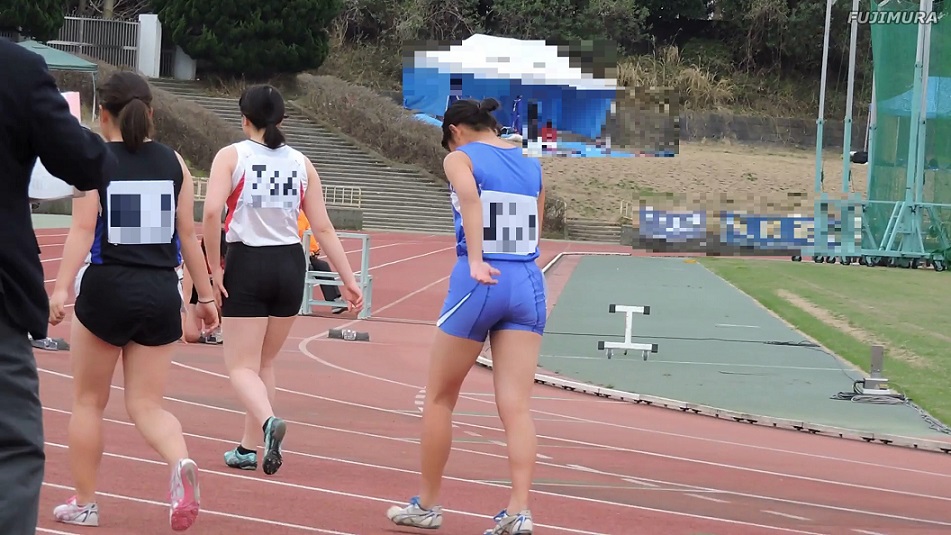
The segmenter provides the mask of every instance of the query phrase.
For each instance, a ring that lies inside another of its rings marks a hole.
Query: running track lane
[[[542,532],[591,533],[780,533],[776,526],[794,533],[939,533],[948,529],[947,501],[951,501],[948,458],[939,455],[760,428],[594,398],[538,386],[534,405],[541,444],[534,510],[540,523],[557,527]],[[261,474],[222,470],[220,456],[235,440],[242,419],[220,362],[220,348],[186,345],[180,353],[167,396],[181,400],[169,404],[188,431],[202,436],[190,439],[192,453],[204,471],[204,505],[210,510],[353,533],[381,533],[391,530],[382,515],[387,501],[403,499],[415,490],[419,410],[416,405],[424,382],[430,326],[369,320],[356,328],[371,332],[371,344],[357,344],[321,338],[328,328],[350,320],[306,318],[298,321],[279,370],[279,412],[291,421],[286,466],[277,477],[263,483]],[[458,409],[455,451],[449,464],[445,506],[475,515],[492,515],[505,501],[504,436],[493,413],[490,372],[476,368],[467,382]],[[445,277],[453,260],[447,239],[410,235],[418,243],[372,251],[373,265],[390,265],[376,271],[375,317],[410,319],[431,318],[445,293]],[[162,502],[167,475],[165,467],[141,461],[156,458],[125,422],[120,390],[107,411],[107,452],[133,458],[106,458],[102,488],[112,493]],[[70,485],[62,447],[69,406],[68,361],[62,353],[38,352],[44,391],[50,456],[49,483]],[[161,506],[108,497],[114,504],[103,520],[114,526],[127,526],[139,518],[154,518],[163,533],[167,513]],[[203,514],[194,533],[235,532],[233,521],[251,530],[252,520]],[[477,533],[486,526],[482,517],[457,514],[447,515],[447,533]],[[44,522],[54,501],[68,496],[68,490],[50,486],[44,493]],[[272,500],[252,507],[242,497],[267,491]],[[406,241],[406,235],[381,235],[372,245]],[[305,529],[257,524],[271,532],[303,533]],[[301,502],[331,505],[318,509],[295,506]],[[62,526],[44,523],[46,528],[62,530]]]

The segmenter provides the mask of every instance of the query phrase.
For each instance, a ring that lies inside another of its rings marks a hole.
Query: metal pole
[[[924,20],[924,44],[923,49],[921,106],[919,113],[917,126],[918,130],[915,180],[916,184],[915,191],[915,204],[923,202],[926,138],[926,130],[928,111],[928,89],[931,43],[932,25]],[[925,13],[931,13],[933,6],[933,0],[925,0],[926,8]],[[920,211],[915,217],[921,217]]]
[[[917,42],[912,94],[911,112],[909,117],[910,137],[907,155],[906,174],[905,203],[913,203],[913,187],[916,181],[917,162],[918,123],[921,113],[922,79],[924,56],[924,44],[926,29],[926,20],[918,25],[918,42]],[[920,0],[919,8],[921,12],[925,12],[929,0]]]
[[[815,168],[815,193],[821,193],[822,189],[822,157],[823,141],[825,98],[829,57],[829,45],[831,25],[832,7],[835,0],[827,0],[824,32],[820,87],[819,106],[817,121],[816,157]]]
[[[866,136],[866,149],[868,154],[867,169],[867,181],[866,190],[868,199],[871,200],[870,196],[874,163],[874,157],[876,146],[875,135],[877,127],[876,77],[873,59],[872,84],[872,90],[870,107],[869,112],[869,124]]]
[[[853,16],[851,24],[851,33],[850,37],[848,69],[846,113],[844,120],[843,162],[842,193],[848,193],[851,179],[851,152],[853,112],[854,85],[856,65],[856,55],[858,24],[858,18]],[[852,12],[857,13],[859,9],[860,0],[852,0]]]

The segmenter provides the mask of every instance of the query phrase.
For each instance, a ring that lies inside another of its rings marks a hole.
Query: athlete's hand
[[[481,284],[490,285],[497,284],[497,280],[492,277],[494,276],[498,276],[500,271],[487,263],[483,261],[470,263],[470,273],[471,277]]]
[[[209,302],[205,303],[199,302],[196,306],[196,316],[202,321],[202,332],[209,333],[218,327],[220,321],[218,309],[215,302]]]
[[[65,305],[68,298],[68,290],[53,290],[49,300],[49,323],[55,326],[62,322],[65,318]]]
[[[228,297],[228,293],[223,284],[223,270],[219,268],[220,269],[214,269],[212,273],[212,280],[214,288],[216,301],[219,308],[221,307],[223,299]]]
[[[362,310],[364,298],[361,290],[358,284],[355,281],[349,284],[344,284],[341,289],[341,295],[348,304],[350,310]]]

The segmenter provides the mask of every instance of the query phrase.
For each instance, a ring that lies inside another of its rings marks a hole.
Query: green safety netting
[[[874,1],[870,2],[873,14],[870,18],[875,78],[876,129],[872,132],[868,192],[869,205],[865,213],[866,231],[863,241],[863,249],[877,249],[885,235],[896,202],[905,201],[950,205],[925,207],[920,212],[925,250],[932,251],[948,246],[945,238],[951,225],[951,9],[946,17],[943,4],[935,1],[933,10],[939,15],[937,22],[931,21],[930,54],[922,78],[927,84],[927,96],[919,102],[926,115],[922,152],[914,143],[913,132],[917,127],[912,116],[912,101],[919,28],[916,18],[920,8],[918,1]],[[923,157],[921,180],[909,180],[907,163]]]

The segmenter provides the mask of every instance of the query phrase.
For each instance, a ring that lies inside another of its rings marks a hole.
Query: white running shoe
[[[198,469],[196,463],[190,459],[182,459],[173,469],[171,478],[169,498],[170,506],[170,515],[169,519],[172,530],[177,531],[187,530],[195,521],[199,513],[200,503],[200,491],[198,481]]]
[[[57,506],[53,512],[55,520],[62,523],[83,526],[92,526],[94,527],[99,525],[99,513],[97,503],[92,503],[80,506],[76,501],[76,496],[72,496],[65,504]]]
[[[425,509],[421,507],[418,497],[413,497],[407,506],[403,507],[397,506],[392,506],[387,512],[387,517],[395,524],[401,526],[407,526],[425,529],[438,529],[442,523],[442,511],[440,506],[434,506],[430,509]]]
[[[493,518],[496,523],[495,527],[484,532],[484,535],[531,535],[533,532],[533,525],[531,512],[527,510],[521,512],[513,515],[508,514],[505,509]]]

